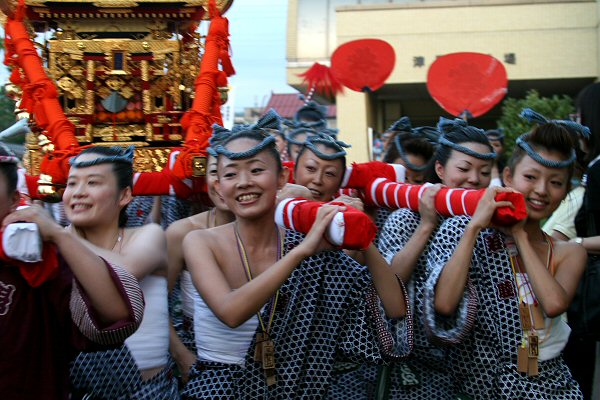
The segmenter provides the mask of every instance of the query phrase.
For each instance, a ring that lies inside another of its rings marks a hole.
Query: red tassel
[[[330,68],[318,63],[314,63],[308,70],[298,76],[303,78],[303,82],[308,83],[309,93],[309,100],[312,95],[311,91],[316,91],[322,94],[333,97],[338,93],[343,92],[343,86],[333,75]]]

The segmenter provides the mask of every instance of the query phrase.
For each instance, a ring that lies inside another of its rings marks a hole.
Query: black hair
[[[584,160],[586,164],[595,158],[600,154],[600,82],[589,85],[582,89],[578,95],[576,101],[576,107],[581,117],[581,124],[588,127],[591,131],[591,135],[588,144],[588,153]]]
[[[112,165],[112,169],[117,181],[117,186],[120,191],[128,187],[133,189],[133,164],[124,160],[117,160],[111,161],[106,161]],[[122,148],[115,146],[108,147],[104,146],[92,146],[81,151],[81,154],[95,154],[107,157],[122,156],[124,151]],[[119,216],[119,227],[125,227],[128,219],[126,211],[128,206],[128,204],[121,209]]]
[[[484,132],[490,141],[494,140],[500,142],[503,146],[504,144],[504,133],[499,129],[491,129]]]
[[[422,137],[417,137],[401,134],[403,133],[398,133],[395,135],[400,135],[399,139],[403,148],[407,154],[411,154],[423,157],[427,164],[429,163],[433,156],[436,147],[428,140]],[[393,164],[395,160],[401,157],[396,145],[391,145],[386,153],[382,162]]]
[[[0,171],[4,176],[7,183],[7,194],[11,195],[11,194],[17,190],[18,178],[18,167],[17,163],[7,162],[0,162]],[[5,146],[0,144],[0,157],[17,157]]]
[[[565,160],[569,160],[573,153],[573,149],[578,148],[578,142],[577,137],[562,126],[553,122],[550,122],[536,126],[530,133],[521,136],[521,140],[525,141],[537,154],[541,151],[551,151],[559,153]],[[527,153],[521,146],[516,145],[508,162],[507,166],[512,173],[514,173],[516,165],[520,162]],[[575,164],[573,161],[567,168],[569,182],[573,174]]]
[[[299,108],[295,114],[294,120],[299,121],[305,121],[312,122],[323,121],[323,125],[325,125],[325,120],[327,111],[327,107],[319,104],[313,101],[309,101],[308,103]]]
[[[456,124],[453,129],[446,130],[442,132],[443,137],[447,140],[455,144],[459,144],[472,142],[482,144],[486,146],[493,152],[493,148],[490,143],[488,138],[482,130],[473,126],[460,126]],[[441,180],[435,171],[435,161],[437,161],[443,166],[445,167],[453,151],[459,151],[441,143],[437,147],[436,151],[434,155],[432,164],[428,174],[428,181],[432,183],[441,183]]]

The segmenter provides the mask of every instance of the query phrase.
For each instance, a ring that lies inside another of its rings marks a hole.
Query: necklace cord
[[[237,221],[234,224],[234,230],[238,250],[248,282],[250,282],[253,278],[247,253],[239,232]],[[262,331],[268,335],[273,321],[279,296],[279,288],[269,302],[269,317],[267,325],[265,325],[260,312],[256,312]],[[277,262],[281,259],[283,252],[283,241],[278,227],[276,225],[277,235]]]

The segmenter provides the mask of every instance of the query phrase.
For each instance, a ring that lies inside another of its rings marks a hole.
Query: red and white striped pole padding
[[[356,189],[348,188],[340,188],[338,191],[336,198],[337,197],[344,195],[351,197],[357,197],[361,198],[362,196],[362,192]]]
[[[346,210],[338,212],[328,227],[326,234],[327,239],[334,245],[347,249],[366,249],[375,237],[376,231],[376,227],[369,217],[364,213],[346,204],[334,202],[330,203],[326,203],[315,201],[311,201],[301,198],[285,199],[278,204],[275,214],[275,222],[280,226],[300,232],[305,234],[309,232],[316,219],[318,209],[324,204],[334,204],[346,206]]]
[[[367,186],[374,180],[378,178],[384,178],[390,181],[397,182],[405,182],[405,167],[399,164],[390,164],[378,161],[370,161],[372,162],[360,163],[354,163],[349,167],[347,167],[344,177],[342,181],[341,187],[346,188],[353,188],[362,190],[366,190]]]
[[[387,180],[383,178],[376,178],[364,192],[364,200],[367,205],[373,205],[390,209],[407,208],[415,211],[419,211],[419,200],[430,184],[420,185],[403,184]],[[436,196],[435,203],[436,210],[441,216],[448,217],[460,215],[473,215],[479,201],[485,193],[485,189],[478,190],[442,188]],[[522,194],[517,192],[500,192],[495,197],[495,201],[510,201],[514,207],[502,207],[497,209],[492,221],[496,225],[511,225],[527,217],[525,201]]]

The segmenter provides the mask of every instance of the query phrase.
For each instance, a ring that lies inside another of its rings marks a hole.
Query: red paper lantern
[[[374,91],[380,88],[385,82],[393,70],[395,63],[395,53],[393,47],[385,41],[377,39],[362,39],[349,42],[342,45],[337,48],[332,55],[331,60],[331,69],[333,74],[337,80],[350,89],[356,91]]]
[[[484,114],[500,102],[507,92],[507,73],[502,63],[494,57],[485,54],[468,52],[462,52],[441,56],[430,66],[427,78],[427,89],[435,101],[445,110],[451,114],[458,117],[466,116],[471,117],[477,117]]]

